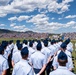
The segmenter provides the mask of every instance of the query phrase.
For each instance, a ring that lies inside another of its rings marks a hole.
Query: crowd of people
[[[24,32],[16,33],[18,32],[14,33],[0,33],[0,38],[24,38],[28,39],[29,37],[32,38],[47,38],[48,36],[48,34],[46,33],[40,33],[28,32]]]
[[[34,40],[23,40],[23,42],[22,42],[19,40],[16,41],[16,43],[13,43],[13,40],[7,41],[2,41],[0,45],[0,75],[12,75],[10,74],[15,75],[75,75],[72,71],[74,67],[73,66],[72,55],[73,49],[73,45],[70,40],[69,38],[64,41],[61,39],[56,40],[54,39],[50,40],[52,39],[48,39]]]

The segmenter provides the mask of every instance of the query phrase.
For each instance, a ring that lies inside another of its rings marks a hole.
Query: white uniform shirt
[[[13,54],[18,51],[17,45],[16,44],[14,45]]]
[[[3,71],[8,69],[9,67],[8,68],[8,63],[6,59],[1,55],[0,56],[0,75],[2,75],[2,73]]]
[[[42,48],[44,48],[45,47],[43,42],[41,41]]]
[[[67,46],[67,50],[71,52],[73,52],[73,44],[70,42]]]
[[[33,64],[33,68],[37,69],[41,69],[43,66],[44,65],[46,64],[46,60],[45,55],[40,52],[41,51],[37,51],[31,55],[29,62]]]
[[[55,54],[59,49],[58,43],[57,42],[55,45],[54,43],[55,50]]]
[[[76,75],[74,74],[65,67],[59,66],[58,69],[57,69],[54,71],[50,72],[50,74],[48,75]]]
[[[20,52],[22,52],[18,50],[18,51],[14,53],[12,57],[12,61],[13,61],[15,65],[17,63],[22,59],[21,54]]]
[[[35,51],[32,47],[28,47],[29,53],[29,59],[30,57]]]
[[[23,48],[26,47],[27,47],[29,46],[23,43]]]
[[[56,47],[55,49],[54,45],[50,45],[48,48],[50,49],[52,55],[54,55],[55,51],[56,53]]]
[[[59,48],[61,46],[62,42],[58,42]]]
[[[35,41],[33,44],[33,49],[37,50],[36,49],[36,47],[38,43]]]
[[[51,51],[48,47],[44,47],[41,51],[44,55],[45,53],[46,58],[48,59],[51,55]]]
[[[12,49],[8,46],[7,47],[4,51],[4,55],[3,55],[7,60],[9,55],[10,54]]]
[[[27,60],[23,60],[23,59],[19,61],[15,66],[13,70],[13,71],[12,75],[34,75],[34,72],[32,68],[28,63]]]

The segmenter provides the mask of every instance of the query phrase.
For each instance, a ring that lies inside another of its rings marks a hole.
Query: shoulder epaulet
[[[32,68],[32,66],[28,61],[29,66],[31,66]]]
[[[72,58],[69,54],[68,57]]]
[[[36,51],[32,53],[33,55]]]
[[[44,56],[45,54],[41,52]]]
[[[7,58],[3,56],[3,58],[7,60]]]

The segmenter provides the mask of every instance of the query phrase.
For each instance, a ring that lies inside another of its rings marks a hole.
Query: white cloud
[[[28,28],[24,25],[16,25],[13,27],[16,31],[23,32],[30,30],[29,28]]]
[[[64,12],[69,10],[69,5],[70,7],[69,2],[71,2],[74,0],[63,0],[62,3],[57,3],[57,0],[51,0],[50,5],[49,3],[48,8],[49,12],[55,12],[59,14],[63,13]]]
[[[65,28],[72,26],[72,28],[75,24],[76,26],[76,22],[75,21],[71,21],[67,23],[64,27],[67,27]]]
[[[16,23],[13,23],[9,26],[13,28],[12,29],[16,31],[23,32],[30,30],[29,28],[28,28],[24,25],[16,25]]]
[[[16,24],[17,23],[14,23],[10,24],[10,27],[14,27]]]
[[[25,25],[16,25],[12,28],[17,29],[24,29]]]
[[[0,0],[0,6],[3,5],[7,5],[8,4],[10,0]]]
[[[29,23],[30,22],[34,24],[35,25],[33,29],[33,31],[45,32],[43,31],[50,32],[50,31],[53,32],[51,31],[56,30],[62,27],[62,24],[60,23],[54,22],[56,23],[53,22],[49,23],[48,20],[49,22],[49,17],[48,17],[44,14],[40,14],[33,16],[30,20],[26,21]]]
[[[35,25],[33,29],[32,28],[33,31],[44,32],[53,32],[61,28],[65,28],[74,26],[76,23],[75,21],[71,21],[64,24],[57,22],[49,22],[49,18],[44,14],[40,14],[33,16],[30,20],[26,21],[29,23],[33,23]]]
[[[5,24],[0,24],[0,28],[1,27],[5,26]]]
[[[76,26],[71,27],[74,29],[76,29]]]
[[[8,14],[2,14],[4,13],[1,14],[0,12],[0,17],[3,17],[7,15]]]
[[[5,4],[5,6],[2,6],[3,4],[1,3],[2,5],[0,6],[0,11],[1,13],[0,13],[1,17],[3,17],[6,16],[7,14],[14,13],[16,14],[16,13],[22,13],[22,12],[33,12],[34,10],[39,10],[39,11],[43,9],[44,10],[46,11],[46,14],[48,10],[49,12],[54,12],[60,14],[64,12],[69,10],[69,7],[70,5],[69,2],[72,2],[73,0],[63,0],[62,3],[58,3],[57,0],[14,0],[10,4],[7,4],[9,2],[9,0],[0,0],[2,2]],[[6,3],[6,4],[5,3]],[[44,11],[43,12],[44,12]]]
[[[38,15],[31,17],[33,18],[27,21],[28,23],[31,22],[35,24],[36,25],[43,25],[48,23],[49,17],[48,17],[44,14],[36,14]]]
[[[63,3],[66,3],[74,1],[75,0],[63,0]]]
[[[25,27],[26,28],[20,29],[16,29],[15,31],[23,32],[28,31],[30,31],[30,29]]]
[[[31,17],[29,16],[21,15],[23,16],[20,16],[16,19],[19,21],[27,20]]]
[[[61,20],[63,18],[58,18],[58,20]]]
[[[76,18],[76,15],[67,15],[69,16],[64,17],[68,19],[69,18]]]
[[[68,9],[69,5],[65,5],[61,8],[61,12],[64,12],[70,10]]]
[[[0,24],[0,29],[4,29],[6,25],[4,24]]]
[[[15,16],[7,19],[11,21],[17,20],[17,17]]]
[[[54,20],[56,18],[53,17],[50,19]]]
[[[30,16],[24,15],[20,15],[22,16],[16,17],[16,16],[8,18],[8,20],[12,21],[16,20],[20,21],[27,20],[32,17]]]

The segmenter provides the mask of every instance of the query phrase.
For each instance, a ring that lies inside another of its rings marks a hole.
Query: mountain
[[[13,32],[13,31],[5,29],[0,29],[0,33],[8,33]]]
[[[0,29],[0,33],[36,33],[32,31],[21,32],[8,30],[9,29]]]

